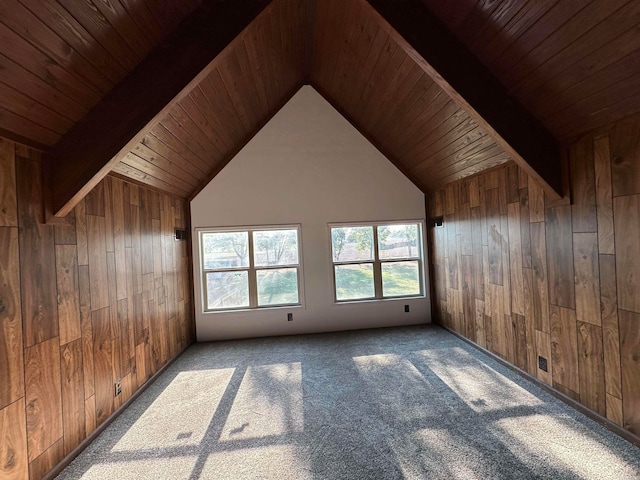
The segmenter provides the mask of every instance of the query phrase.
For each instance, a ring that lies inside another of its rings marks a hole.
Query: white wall
[[[424,195],[311,87],[305,85],[237,155],[191,203],[192,228],[206,227],[301,224],[304,282],[304,306],[291,308],[219,313],[203,313],[198,259],[197,235],[193,232],[194,274],[197,341],[331,331],[430,322],[429,298],[335,304],[333,298],[332,270],[328,223],[425,219]],[[287,312],[293,312],[294,322],[287,322]],[[404,313],[404,304],[410,304],[410,313]]]

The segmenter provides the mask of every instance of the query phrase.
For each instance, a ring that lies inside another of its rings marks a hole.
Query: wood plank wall
[[[160,368],[193,341],[190,264],[187,242],[174,241],[174,229],[187,227],[188,215],[186,202],[108,176],[70,213],[68,226],[43,225],[40,220],[42,209],[39,153],[0,138],[0,439],[0,479],[39,479],[56,465],[107,418]],[[122,381],[122,395],[114,396],[114,382]]]
[[[435,316],[438,321],[640,437],[640,120],[615,124],[608,132],[585,138],[570,146],[568,156],[572,201],[550,203],[544,196],[541,188],[513,164],[451,184],[427,197],[430,216],[444,215],[444,226],[430,229]],[[538,355],[548,359],[548,373],[538,368]]]

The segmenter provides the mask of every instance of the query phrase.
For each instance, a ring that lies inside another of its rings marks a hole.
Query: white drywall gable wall
[[[420,298],[337,304],[333,301],[332,267],[328,224],[339,222],[410,220],[425,220],[424,194],[414,185],[311,87],[305,85],[191,202],[193,238],[196,324],[198,341],[332,331],[423,323],[430,322],[429,297]],[[284,224],[301,224],[304,294],[304,305],[300,307],[218,313],[203,313],[196,227],[279,225]],[[293,322],[286,321],[288,312],[293,312]],[[411,312],[405,314],[403,306],[408,304]]]

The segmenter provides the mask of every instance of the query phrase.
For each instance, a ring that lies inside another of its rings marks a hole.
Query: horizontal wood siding
[[[488,2],[473,0],[457,0],[453,3],[439,0],[422,0],[458,38],[507,87],[509,91],[560,139],[567,140],[592,129],[604,126],[640,111],[640,95],[638,89],[640,78],[640,36],[636,33],[640,16],[640,4],[634,1],[622,0],[603,0],[587,2],[540,1],[518,2]]]
[[[358,0],[317,2],[317,8],[309,74],[312,85],[402,171],[424,191],[473,174],[508,161],[508,156],[484,130],[431,79],[394,39],[389,26],[380,20],[377,14],[366,1]]]
[[[175,228],[188,228],[185,202],[108,176],[69,216],[67,225],[44,225],[41,218],[40,163],[35,152],[2,139],[0,143],[0,176],[2,184],[0,227],[0,402],[0,479],[39,479],[54,467],[158,370],[193,340],[190,264],[186,244],[173,240]],[[140,361],[136,354],[139,348],[153,353],[153,361]],[[123,394],[114,398],[114,383],[122,379]],[[134,325],[138,321],[144,326],[143,335],[134,337]],[[141,256],[140,244],[148,251]],[[137,301],[142,308],[134,311]],[[143,276],[154,280],[145,283]]]
[[[444,226],[429,231],[432,248],[431,268],[434,273],[434,304],[439,322],[493,352],[635,434],[640,436],[640,401],[638,353],[640,349],[640,263],[640,186],[633,167],[623,175],[618,164],[639,165],[640,157],[637,140],[640,136],[640,121],[630,121],[613,127],[609,133],[586,137],[569,148],[572,202],[559,203],[546,200],[539,187],[522,173],[513,176],[508,166],[450,185],[428,196],[429,215],[444,215]],[[463,222],[472,223],[464,216],[472,200],[460,192],[477,190],[472,199],[477,213],[474,237],[483,244],[469,251],[462,248]],[[549,372],[541,371],[537,366],[539,354],[548,360]],[[469,271],[477,281],[468,283],[463,276]],[[482,307],[472,310],[464,307],[471,301]],[[440,275],[442,265],[449,267]],[[443,208],[442,198],[449,200]]]

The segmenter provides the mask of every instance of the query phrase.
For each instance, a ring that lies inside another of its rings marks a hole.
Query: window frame
[[[202,227],[196,228],[199,255],[198,264],[200,270],[201,304],[203,314],[272,309],[298,307],[304,306],[303,272],[302,263],[302,230],[300,224],[289,224],[287,225],[271,225],[224,227]],[[203,236],[212,233],[233,233],[236,232],[247,232],[247,253],[249,264],[245,266],[221,268],[206,269],[204,263],[204,247]],[[254,249],[254,232],[276,231],[280,230],[295,230],[297,235],[298,264],[290,264],[255,266]],[[247,277],[249,302],[249,306],[209,308],[207,281],[207,274],[217,272],[247,272]],[[297,285],[298,301],[293,303],[282,303],[266,305],[259,305],[258,284],[258,272],[272,270],[285,269],[295,267],[297,275]]]
[[[425,225],[423,220],[396,220],[392,221],[358,222],[341,222],[328,224],[329,250],[331,265],[331,272],[333,291],[333,299],[335,304],[385,301],[403,299],[422,298],[426,297],[425,285],[426,285],[424,265],[424,237]],[[333,252],[333,243],[332,228],[354,228],[356,227],[371,227],[373,231],[374,256],[373,260],[334,261]],[[381,259],[379,254],[378,233],[378,228],[396,225],[418,225],[417,249],[419,254],[415,257],[407,257],[388,259]],[[336,265],[366,265],[373,264],[374,296],[342,300],[338,299],[336,272]],[[384,296],[382,276],[382,264],[405,262],[418,262],[418,276],[420,292],[416,294],[404,295],[392,295]]]

